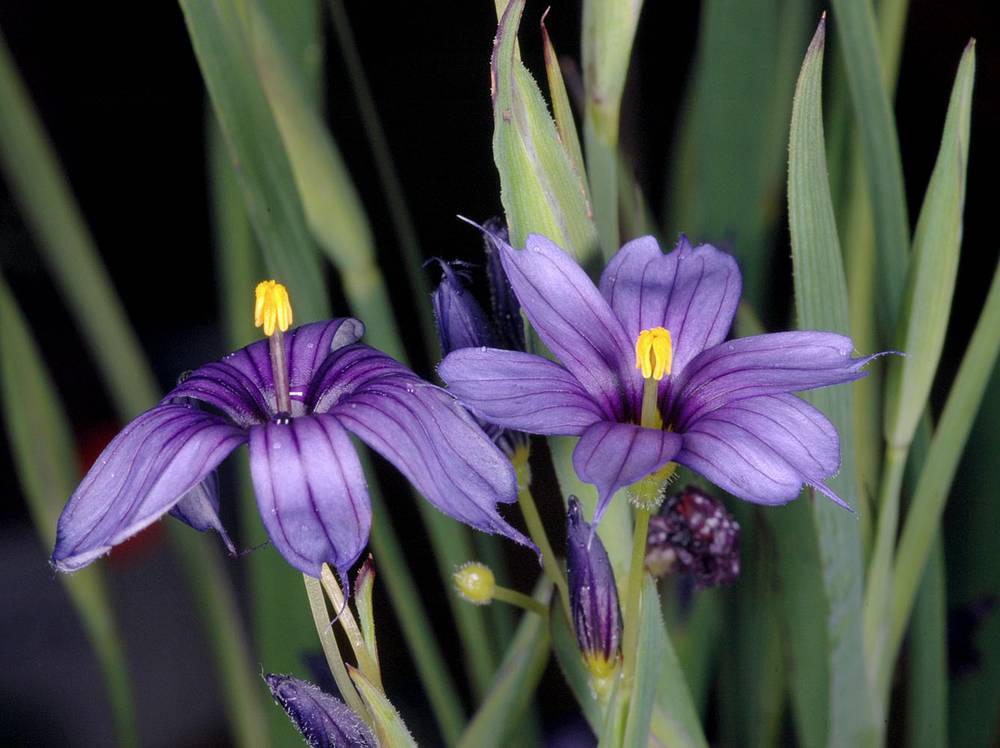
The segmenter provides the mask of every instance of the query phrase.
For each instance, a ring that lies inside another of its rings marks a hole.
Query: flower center
[[[289,329],[293,319],[293,315],[287,288],[273,280],[259,282],[255,290],[254,321],[255,327],[263,327],[263,331],[269,340],[269,350],[278,422],[285,423],[291,417],[291,406],[288,367],[283,339],[283,332]]]
[[[635,344],[636,356],[636,368],[642,370],[642,376],[647,380],[651,378],[658,382],[671,372],[673,354],[671,336],[669,331],[661,326],[649,329],[642,330],[639,334]]]
[[[661,429],[663,424],[658,405],[659,382],[671,372],[673,352],[671,334],[663,326],[641,331],[636,340],[636,368],[641,370],[644,382],[640,424],[645,428]]]

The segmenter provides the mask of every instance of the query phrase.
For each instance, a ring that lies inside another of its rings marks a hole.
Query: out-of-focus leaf
[[[0,389],[3,419],[19,480],[34,524],[46,551],[54,544],[57,519],[65,501],[79,480],[70,427],[48,371],[32,338],[31,332],[5,282],[0,276]],[[115,721],[118,740],[123,745],[132,746],[138,743],[127,664],[100,566],[91,566],[72,575],[60,575],[80,618],[100,666]]]
[[[770,271],[773,245],[769,237],[781,212],[782,166],[794,79],[808,32],[808,3],[773,0],[708,0],[703,3],[697,57],[674,162],[667,235],[683,230],[699,240],[712,241],[734,252],[741,261],[744,279],[744,297],[761,310],[770,299],[763,294]]]
[[[943,546],[939,535],[934,543],[915,604],[913,622],[910,633],[910,652],[907,693],[907,745],[916,748],[933,748],[947,745],[948,666],[945,574]]]
[[[830,684],[827,627],[816,623],[829,620],[829,605],[824,591],[821,562],[813,517],[812,499],[804,497],[787,505],[769,510],[768,519],[774,529],[777,552],[777,567],[780,589],[780,599],[784,620],[783,629],[786,633],[785,649],[792,714],[799,743],[806,748],[821,748],[827,744]]]
[[[581,45],[585,102],[584,123],[584,140],[594,215],[604,256],[609,259],[618,249],[620,244],[618,213],[619,120],[621,103],[639,16],[643,5],[642,0],[585,0],[583,4]]]
[[[158,397],[154,378],[132,330],[65,179],[46,140],[45,133],[14,70],[5,46],[0,42],[0,129],[0,158],[39,241],[39,247],[97,363],[120,419],[125,421],[154,404]],[[255,745],[266,739],[261,723],[264,701],[254,684],[239,613],[218,551],[181,526],[168,522],[172,544],[182,561],[203,624],[211,640],[217,643],[214,652],[227,712],[238,742],[243,745]]]
[[[771,535],[762,515],[750,505],[738,501],[730,506],[740,524],[742,566],[739,581],[731,592],[725,620],[739,623],[724,629],[720,646],[725,653],[720,662],[720,732],[723,744],[768,747],[776,744],[785,702],[785,676],[782,649],[779,602],[775,585],[774,550]],[[816,629],[819,618],[811,616],[811,625]]]
[[[388,748],[416,748],[416,744],[398,712],[383,692],[373,684],[357,669],[349,668],[350,675],[353,682],[372,715],[374,723],[374,729],[380,746]]]
[[[501,196],[513,246],[523,246],[527,233],[540,233],[551,239],[582,263],[597,250],[598,238],[585,196],[581,193],[579,178],[563,145],[538,87],[516,53],[516,36],[524,6],[524,0],[511,0],[503,13],[494,44],[491,66],[494,121],[493,152],[501,183]]]
[[[247,214],[253,226],[269,271],[288,286],[300,319],[313,320],[329,317],[329,308],[319,259],[309,233],[288,159],[254,65],[252,41],[248,34],[248,21],[236,0],[220,0],[210,3],[197,0],[180,0],[197,59],[244,195]]]
[[[789,140],[789,170],[788,193],[796,305],[800,328],[849,332],[846,285],[827,175],[821,104],[821,90],[825,19],[819,26],[805,56],[796,89]],[[859,527],[855,517],[833,503],[822,499],[812,506],[827,605],[827,659],[829,670],[829,744],[871,745],[878,735],[869,689],[861,627],[863,569]],[[852,394],[849,386],[815,391],[807,398],[831,419],[840,434],[842,462],[839,474],[829,480],[830,487],[853,506],[858,495],[852,434]]]
[[[430,304],[426,301],[430,293],[430,287],[416,230],[390,148],[377,111],[376,100],[369,86],[364,64],[355,43],[349,20],[342,0],[331,0],[328,5],[339,48],[354,92],[358,110],[375,163],[375,168],[384,192],[386,205],[397,235],[403,262],[427,351],[431,360],[437,360],[436,329]]]
[[[251,14],[247,32],[260,82],[275,120],[308,225],[319,244],[337,268],[352,311],[367,324],[367,340],[396,359],[405,358],[398,336],[390,333],[394,323],[392,306],[386,284],[376,262],[373,236],[366,214],[338,149],[314,104],[309,99],[304,81],[298,78],[287,53],[273,31],[270,20],[259,8],[255,0],[246,0]]]
[[[4,41],[0,35],[0,158],[5,176],[31,230],[36,235],[38,248],[59,286],[62,297],[69,306],[108,385],[109,392],[121,417],[128,418],[148,407],[157,400],[157,385],[116,293],[110,293],[111,280],[101,262],[95,245],[42,126],[18,75]]]
[[[949,741],[951,745],[973,748],[988,748],[997,744],[999,723],[982,718],[1000,703],[1000,552],[1000,543],[996,543],[996,528],[1000,527],[1000,503],[996,499],[996,455],[1000,453],[1000,431],[995,427],[1000,420],[1000,367],[995,366],[987,390],[988,394],[975,418],[975,426],[952,489],[954,499],[949,507],[948,521],[944,525],[949,575],[948,584],[951,618],[950,635],[954,641],[952,669],[954,676],[949,689]]]
[[[533,613],[524,613],[514,638],[505,655],[482,703],[457,744],[462,748],[484,748],[509,744],[509,737],[516,729],[533,696],[548,660],[550,644],[548,623],[543,617]],[[552,584],[545,577],[532,596],[547,606],[551,600]],[[562,610],[557,604],[549,606],[553,616],[562,616]]]
[[[674,646],[694,703],[699,714],[704,719],[708,705],[709,687],[712,681],[718,653],[724,610],[720,590],[703,590],[696,593],[683,617],[678,615],[677,594],[670,586],[664,586],[663,602],[664,606],[663,612],[668,628],[669,635]],[[678,483],[686,485],[682,478]]]
[[[877,685],[886,686],[913,606],[915,596],[959,461],[1000,349],[1000,265],[998,265],[982,312],[949,393],[935,432],[902,529],[893,567],[891,622],[887,643],[877,664]]]
[[[832,4],[857,123],[860,133],[873,208],[877,246],[878,315],[883,340],[892,340],[902,301],[910,237],[898,140],[888,93],[884,85],[883,63],[880,58],[871,3],[854,0],[833,0]]]
[[[899,325],[897,344],[906,357],[894,357],[890,363],[887,383],[886,440],[893,446],[909,445],[928,398],[943,346],[949,318],[961,244],[973,83],[975,71],[974,42],[970,42],[963,55],[952,91],[937,160],[926,191],[913,242],[913,253]]]

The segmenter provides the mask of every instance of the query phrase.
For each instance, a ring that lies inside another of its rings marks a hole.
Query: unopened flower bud
[[[575,497],[570,497],[568,515],[567,544],[567,561],[569,590],[574,629],[581,652],[591,677],[591,685],[603,701],[610,693],[621,657],[622,621],[614,575],[608,556],[600,538],[582,518],[579,502]]]
[[[495,578],[491,569],[482,563],[470,561],[462,565],[453,575],[455,588],[461,596],[469,602],[479,605],[489,604],[493,599],[496,588]]]
[[[375,748],[379,745],[367,725],[343,702],[321,690],[315,685],[291,676],[270,674],[265,676],[265,680],[275,700],[286,712],[309,746],[316,748]]]
[[[651,518],[647,541],[646,566],[654,576],[661,577],[670,573],[690,573],[698,589],[731,584],[739,576],[740,568],[739,541],[739,525],[721,503],[696,487],[688,486],[682,491],[666,500],[659,514]]]

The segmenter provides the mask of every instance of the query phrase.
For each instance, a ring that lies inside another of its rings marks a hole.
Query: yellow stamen
[[[285,332],[291,326],[293,319],[293,314],[287,289],[281,284],[273,280],[267,280],[259,283],[255,288],[254,323],[256,327],[263,327],[264,334],[268,336],[274,335],[275,329]]]
[[[671,372],[673,352],[670,332],[661,326],[641,331],[636,341],[636,368],[641,370],[644,378],[659,381]]]

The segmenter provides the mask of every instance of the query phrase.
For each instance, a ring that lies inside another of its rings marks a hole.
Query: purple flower
[[[448,515],[485,532],[498,533],[530,546],[530,542],[500,516],[495,503],[516,501],[515,475],[508,461],[449,393],[428,383],[385,354],[357,342],[365,329],[358,320],[344,318],[305,325],[282,334],[271,320],[270,339],[259,341],[189,374],[159,404],[129,423],[104,451],[69,500],[59,520],[52,562],[59,571],[78,570],[170,511],[198,529],[221,529],[212,481],[214,468],[239,445],[249,443],[252,476],[261,518],[272,542],[289,563],[306,574],[318,576],[324,562],[344,573],[366,546],[372,518],[364,473],[349,434],[353,434],[394,464],[432,504]],[[277,359],[281,373],[278,386],[272,372]]]
[[[595,690],[604,697],[608,695],[621,655],[622,621],[615,579],[608,556],[600,538],[583,519],[579,503],[572,495],[568,504],[567,543],[567,566],[570,601],[574,630]]]
[[[691,573],[697,588],[728,585],[737,579],[740,572],[739,525],[722,503],[694,486],[689,486],[667,500],[656,515],[651,517],[646,548],[646,566],[654,576],[661,577],[674,572]]]
[[[852,358],[853,341],[837,333],[808,331],[767,334],[725,342],[741,295],[741,276],[733,257],[706,244],[693,248],[683,236],[674,251],[664,256],[652,236],[626,243],[604,270],[598,290],[576,262],[548,239],[532,234],[522,252],[503,244],[502,261],[513,288],[536,332],[560,363],[523,352],[475,348],[452,352],[438,368],[451,390],[480,418],[529,433],[580,436],[573,462],[580,477],[596,485],[600,496],[593,522],[597,523],[615,491],[679,463],[691,468],[738,497],[762,504],[782,504],[795,498],[806,483],[844,504],[822,481],[837,472],[840,460],[838,435],[825,415],[790,393],[852,381],[866,375],[860,370],[872,357]]]
[[[285,711],[310,748],[377,748],[378,743],[367,725],[343,702],[310,683],[291,676],[269,674],[264,677],[274,699]]]

